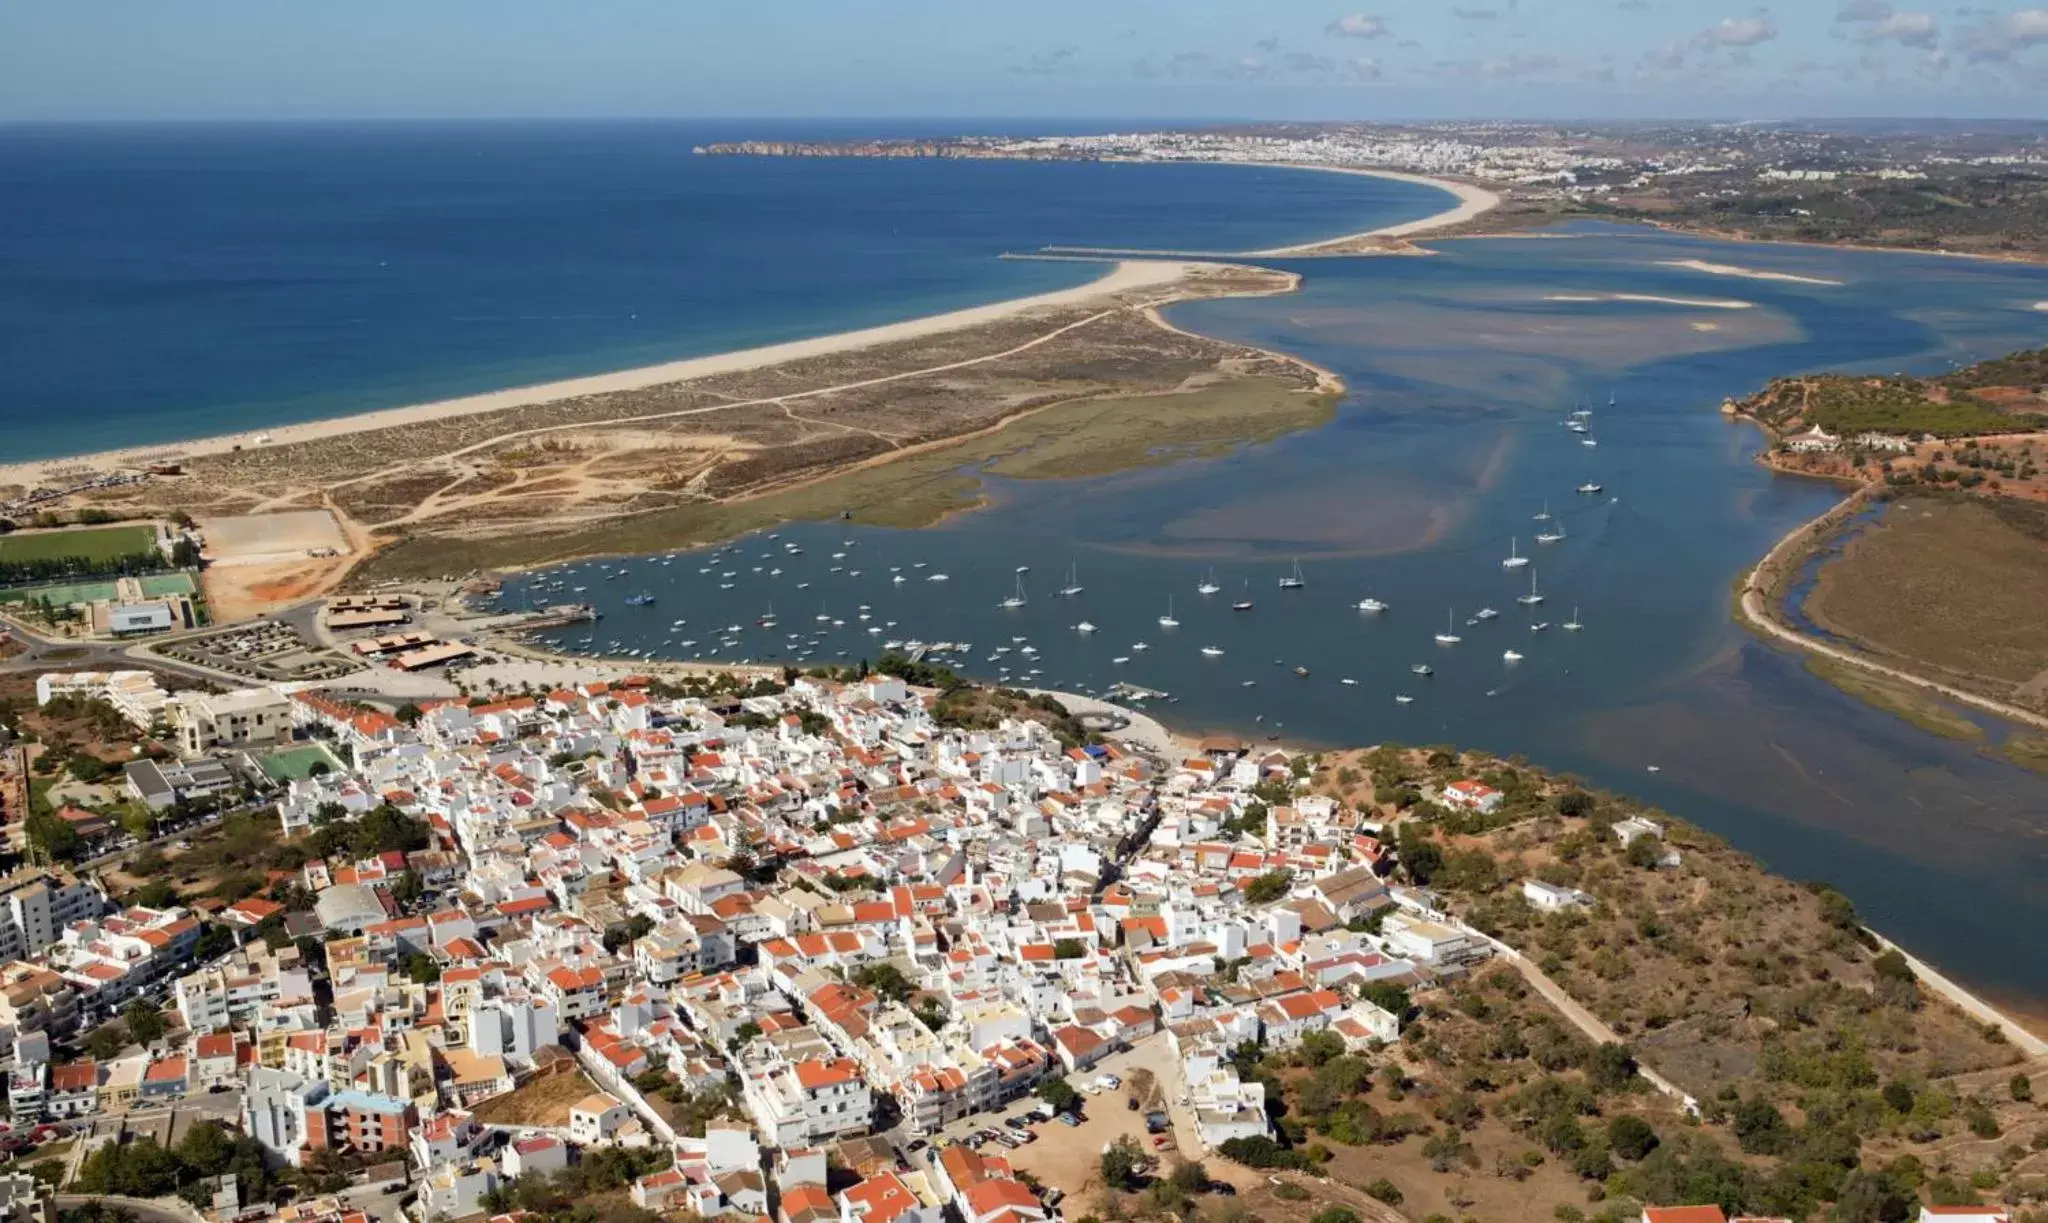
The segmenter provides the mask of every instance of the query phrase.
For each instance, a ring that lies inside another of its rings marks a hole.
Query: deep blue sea
[[[1053,244],[1235,249],[1286,244],[1428,215],[1449,205],[1445,192],[1400,182],[1277,169],[1195,166],[695,157],[692,146],[717,140],[893,134],[839,127],[642,122],[522,124],[61,125],[0,128],[0,423],[9,457],[36,457],[229,432],[429,400],[841,331],[1083,283],[1103,270],[1094,264],[1006,261],[997,256]]]

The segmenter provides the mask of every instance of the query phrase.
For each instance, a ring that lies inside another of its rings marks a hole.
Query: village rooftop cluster
[[[324,1151],[411,1160],[421,1219],[471,1215],[507,1180],[606,1145],[674,1152],[631,1190],[648,1207],[686,1204],[701,1215],[764,1213],[760,1168],[776,1169],[783,1208],[822,1188],[825,1148],[872,1136],[896,1161],[816,1210],[933,1223],[949,1201],[972,1223],[1030,1223],[1058,1213],[995,1158],[924,1141],[1059,1078],[1082,1084],[1106,1056],[1155,1039],[1172,1048],[1171,1110],[1205,1148],[1270,1132],[1262,1086],[1239,1080],[1228,1053],[1246,1040],[1281,1048],[1323,1029],[1360,1049],[1398,1038],[1399,1016],[1370,999],[1376,984],[1413,988],[1486,958],[1492,948],[1445,917],[1428,894],[1385,884],[1393,861],[1376,824],[1326,797],[1263,805],[1253,792],[1293,794],[1300,770],[1289,754],[1211,742],[1186,759],[1156,760],[1113,745],[1064,746],[1044,723],[1013,717],[982,731],[941,727],[926,694],[876,674],[853,683],[801,678],[747,695],[681,696],[638,678],[486,703],[430,703],[408,720],[319,694],[262,689],[190,703],[223,721],[185,739],[211,751],[310,737],[343,766],[290,781],[276,797],[283,832],[386,823],[423,829],[424,846],[308,861],[296,881],[314,900],[308,913],[255,897],[205,913],[112,907],[94,883],[34,870],[10,882],[0,1016],[14,1034],[13,1117],[62,1119],[227,1089],[240,1094],[239,1124],[277,1159],[295,1166]],[[183,1036],[108,1062],[54,1055],[86,1023],[141,995],[176,1007]],[[475,1116],[494,1100],[580,1069],[595,1085],[559,1125],[485,1126]],[[1441,801],[1485,806],[1501,796],[1478,783],[1447,788]],[[674,1100],[716,1102],[710,1117],[679,1125]],[[97,676],[127,706],[134,684]]]

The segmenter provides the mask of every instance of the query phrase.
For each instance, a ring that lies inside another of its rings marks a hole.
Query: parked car
[[[1135,1096],[1127,1097],[1127,1109],[1130,1111],[1136,1111],[1140,1108],[1140,1104],[1138,1100]]]
[[[1171,1135],[1165,1134],[1158,1134],[1153,1137],[1152,1146],[1156,1149],[1166,1149],[1173,1141]]]
[[[1027,1128],[1029,1123],[1025,1118],[1015,1116],[1004,1119],[1003,1124],[1011,1129],[1016,1130]]]
[[[1074,1113],[1066,1112],[1058,1115],[1057,1120],[1061,1123],[1073,1127],[1077,1127],[1082,1124],[1082,1119]]]

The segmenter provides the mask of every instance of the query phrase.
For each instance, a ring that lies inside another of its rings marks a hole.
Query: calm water
[[[734,129],[672,123],[0,127],[0,369],[0,425],[10,459],[251,429],[845,330],[1082,283],[1101,271],[1087,264],[1000,261],[994,255],[1053,243],[1234,248],[1283,244],[1427,215],[1446,206],[1446,193],[1410,184],[1294,171],[1187,166],[697,158],[694,143],[753,136],[800,138],[873,134],[844,129]]]
[[[1156,710],[1176,725],[1323,744],[1450,741],[1516,753],[1633,792],[1720,832],[1790,876],[1831,879],[1899,940],[1997,995],[2048,998],[2048,950],[2026,934],[2048,921],[2042,874],[2048,781],[1861,705],[1808,676],[1797,658],[1758,645],[1728,621],[1730,585],[1779,535],[1825,508],[1834,492],[1755,468],[1756,433],[1719,417],[1717,404],[1775,374],[1811,368],[1928,369],[2042,340],[2046,272],[1965,261],[1718,244],[1625,230],[1585,229],[1563,237],[1446,242],[1438,258],[1297,261],[1308,282],[1295,297],[1183,305],[1174,321],[1211,334],[1292,351],[1341,372],[1353,389],[1332,425],[1218,460],[1090,481],[990,482],[991,508],[917,533],[801,523],[722,551],[630,562],[623,577],[591,564],[543,580],[605,609],[601,625],[557,639],[570,648],[642,648],[672,655],[850,661],[878,655],[886,638],[973,643],[949,658],[970,675],[1097,692],[1122,679],[1172,693]],[[1837,286],[1713,276],[1663,265],[1690,258],[1845,282]],[[1574,405],[1590,406],[1592,448],[1563,426]],[[1072,564],[1085,591],[1071,600],[1054,597]],[[1022,565],[1026,605],[1003,611]],[[1392,605],[1379,616],[1354,610],[1368,594]],[[1277,586],[1298,559],[1307,588]],[[1532,536],[1560,523],[1565,540],[1539,545]],[[1213,569],[1221,593],[1204,598],[1195,587]],[[1437,645],[1448,615],[1461,644]],[[781,622],[771,633],[755,623],[771,606]],[[1533,573],[1544,603],[1522,606]],[[1511,547],[1534,564],[1505,569]],[[1611,301],[1616,294],[1682,301]]]

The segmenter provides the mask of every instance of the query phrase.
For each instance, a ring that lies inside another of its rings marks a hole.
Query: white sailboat
[[[1214,572],[1213,567],[1201,582],[1196,587],[1198,594],[1205,596],[1214,595],[1220,591],[1220,586],[1214,581]]]
[[[1503,651],[1503,662],[1510,664],[1517,663],[1523,660],[1524,656],[1511,648]]]
[[[1453,631],[1454,613],[1447,608],[1446,630],[1435,635],[1435,641],[1441,645],[1456,645],[1463,639]]]
[[[1014,609],[1024,606],[1027,600],[1020,575],[1016,580],[1015,592],[1000,602],[999,607],[1006,609]]]
[[[1580,620],[1578,608],[1575,604],[1572,617],[1561,626],[1566,632],[1579,632],[1585,627]]]
[[[1179,625],[1179,621],[1173,616],[1173,600],[1170,594],[1167,612],[1158,618],[1158,623],[1163,627],[1176,629]]]
[[[1221,657],[1225,652],[1222,648],[1213,646],[1205,646],[1201,648],[1200,653],[1206,657]]]
[[[1066,598],[1072,598],[1083,592],[1084,587],[1078,582],[1078,565],[1071,565],[1066,585],[1059,590],[1059,597]]]
[[[1544,601],[1544,597],[1538,590],[1536,573],[1531,571],[1531,587],[1528,593],[1517,597],[1517,602],[1522,605],[1532,607],[1540,604]]]
[[[1548,503],[1546,498],[1539,513],[1533,516],[1533,521],[1543,522],[1548,521],[1553,517],[1548,509]]]
[[[1305,580],[1301,572],[1297,558],[1294,563],[1291,575],[1280,579],[1278,584],[1281,589],[1301,589],[1305,587]]]
[[[1253,603],[1249,591],[1249,580],[1247,577],[1244,584],[1244,591],[1242,597],[1231,605],[1234,611],[1245,611],[1253,609]]]
[[[1526,566],[1529,562],[1529,558],[1521,557],[1517,550],[1517,541],[1511,536],[1511,556],[1502,560],[1502,567],[1507,570]]]
[[[1560,521],[1554,528],[1537,534],[1534,539],[1540,544],[1549,544],[1559,542],[1567,538],[1564,524]]]

